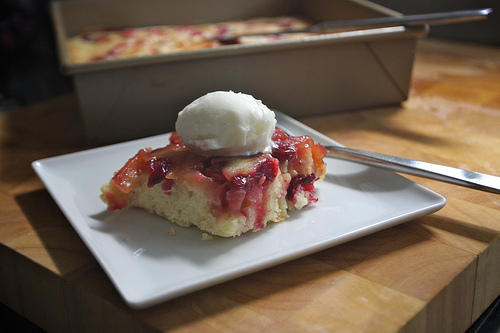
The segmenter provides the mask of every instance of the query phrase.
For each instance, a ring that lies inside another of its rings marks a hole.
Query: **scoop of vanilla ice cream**
[[[179,113],[176,123],[176,130],[185,145],[205,155],[242,156],[247,156],[263,152],[270,153],[272,149],[272,142],[271,138],[276,124],[275,114],[265,105],[251,95],[229,91],[216,91],[205,95],[197,99],[188,105]]]

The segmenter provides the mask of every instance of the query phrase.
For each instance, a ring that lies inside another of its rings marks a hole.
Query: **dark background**
[[[0,0],[0,112],[9,111],[59,95],[73,91],[73,84],[71,78],[60,74],[51,19],[48,9],[49,0]],[[494,15],[487,21],[432,27],[430,36],[453,39],[476,43],[482,43],[500,46],[500,14],[500,0],[418,0],[414,1],[396,0],[371,0],[374,2],[404,14],[416,14],[478,8],[494,8]],[[44,332],[42,330],[0,303],[0,332]],[[468,333],[491,332],[500,332],[500,303],[498,298]]]
[[[53,32],[48,7],[49,0],[0,0],[0,111],[19,107],[43,100],[73,90],[71,78],[59,74],[58,62]]]

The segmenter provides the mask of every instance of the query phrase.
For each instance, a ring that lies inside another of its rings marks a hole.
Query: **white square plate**
[[[169,133],[157,136],[41,160],[33,162],[33,167],[60,208],[98,261],[129,306],[135,308],[145,308],[176,297],[290,260],[313,253],[436,211],[443,207],[446,201],[443,197],[395,173],[328,158],[327,176],[317,187],[318,202],[300,211],[291,213],[290,217],[282,223],[272,224],[256,233],[248,233],[236,238],[215,237],[210,241],[202,241],[202,232],[195,227],[185,228],[179,227],[169,221],[136,208],[127,208],[121,211],[108,212],[104,203],[99,199],[100,189],[125,162],[139,150],[147,146],[155,148],[168,144]],[[297,135],[307,134],[323,144],[339,144],[334,141],[287,116],[276,111],[277,121]],[[172,226],[176,227],[176,235],[168,235]]]

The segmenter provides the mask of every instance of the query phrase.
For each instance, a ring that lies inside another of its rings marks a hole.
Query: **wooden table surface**
[[[438,212],[330,249],[178,298],[145,310],[133,310],[127,307],[105,274],[32,170],[30,164],[34,160],[87,148],[78,119],[76,98],[71,93],[0,116],[0,301],[48,331],[188,332],[199,331],[218,332],[223,330],[289,332],[317,331],[322,332],[464,332],[500,294],[500,195],[483,192],[411,176],[409,178],[446,197],[447,205]],[[409,100],[401,105],[304,118],[301,121],[348,146],[474,170],[500,176],[500,48],[430,40],[419,40]]]

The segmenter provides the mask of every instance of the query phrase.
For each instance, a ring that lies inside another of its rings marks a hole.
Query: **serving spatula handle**
[[[349,161],[402,173],[409,174],[450,183],[479,190],[500,194],[500,177],[452,167],[414,160],[388,155],[360,150],[339,146],[324,146],[328,151],[328,156]]]

